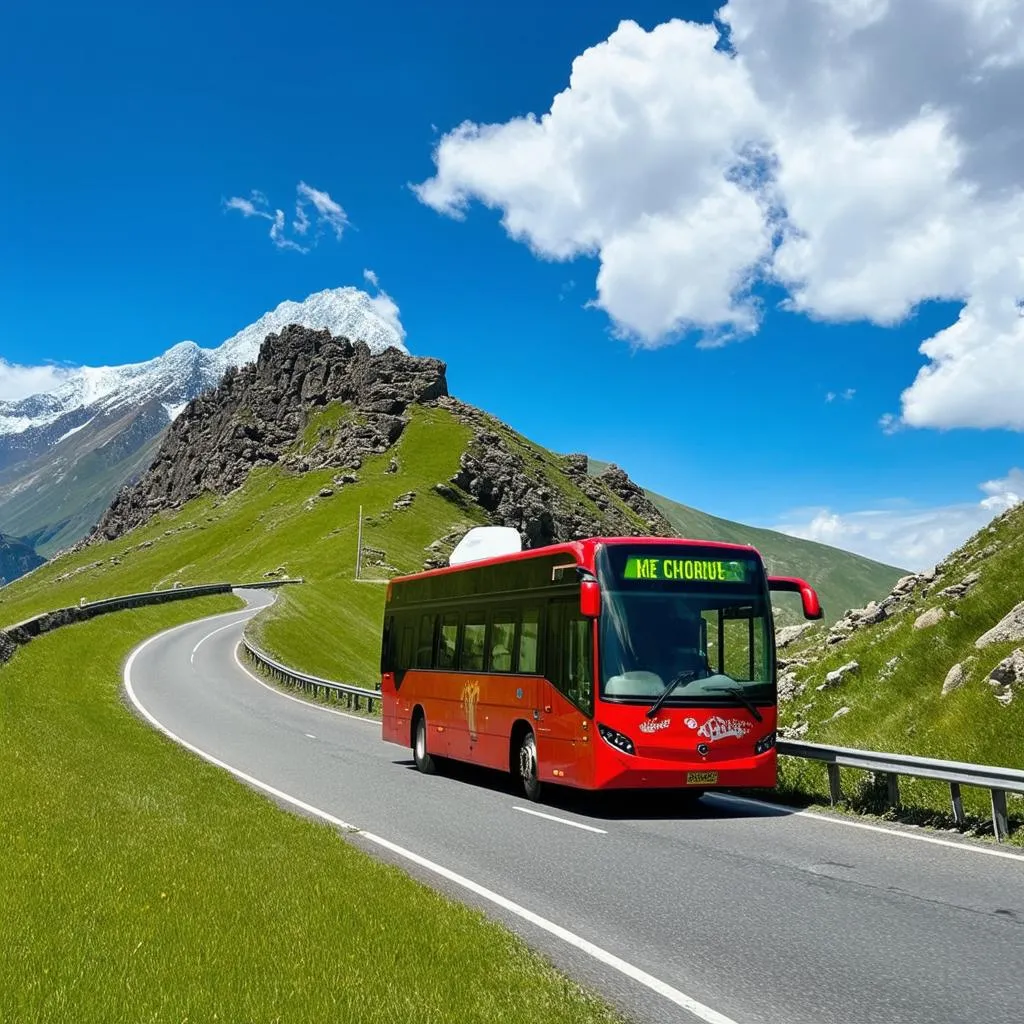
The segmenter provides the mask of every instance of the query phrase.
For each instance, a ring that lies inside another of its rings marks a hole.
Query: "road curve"
[[[347,840],[508,925],[579,981],[598,991],[634,1020],[761,1024],[920,1024],[1007,1019],[1024,1003],[1024,858],[1002,851],[995,857],[962,842],[925,843],[904,832],[843,827],[830,819],[722,797],[705,798],[695,811],[665,811],[658,799],[594,801],[569,793],[542,807],[524,803],[501,775],[458,767],[435,777],[416,773],[408,752],[380,740],[379,725],[305,703],[260,682],[239,665],[235,652],[245,621],[273,599],[267,592],[242,592],[250,609],[189,624],[156,636],[132,654],[124,673],[131,699],[153,724],[293,807],[357,829]]]

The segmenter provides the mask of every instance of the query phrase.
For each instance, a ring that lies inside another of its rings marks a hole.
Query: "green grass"
[[[250,636],[270,653],[298,669],[335,679],[373,686],[378,674],[380,626],[385,595],[382,584],[354,581],[359,509],[364,508],[364,545],[384,552],[387,565],[403,572],[422,568],[427,546],[457,525],[483,522],[482,512],[461,510],[433,491],[433,484],[445,481],[458,469],[458,460],[469,439],[469,430],[442,409],[419,408],[393,451],[364,460],[357,485],[334,485],[331,469],[294,475],[273,466],[254,471],[244,486],[226,497],[202,496],[176,512],[165,513],[116,541],[95,545],[51,563],[0,591],[0,623],[9,624],[44,610],[117,594],[182,584],[255,581],[280,568],[308,583],[280,589],[277,605],[252,625]],[[418,492],[411,509],[393,510],[394,500],[411,489]],[[384,574],[384,568],[364,563],[362,575]],[[323,486],[333,486],[333,498],[317,497]],[[387,473],[392,456],[398,461],[398,472]]]
[[[322,437],[328,437],[333,434],[342,422],[352,417],[352,408],[350,404],[338,401],[334,401],[314,411],[308,418],[302,434],[301,449],[303,453],[309,452]]]
[[[1021,566],[1024,562],[1024,505],[973,538],[925,596],[917,595],[907,611],[885,622],[859,630],[850,639],[820,656],[811,638],[783,651],[783,657],[808,657],[810,664],[793,669],[806,691],[781,708],[782,724],[809,723],[806,739],[818,742],[1019,768],[1024,766],[1024,695],[1018,694],[1009,707],[998,704],[986,679],[991,670],[1018,645],[1008,643],[977,650],[973,642],[1024,598]],[[910,811],[942,815],[949,814],[948,787],[918,780],[903,780],[900,795]],[[787,768],[786,785],[827,794],[822,768]],[[959,602],[937,597],[938,591],[957,582],[972,570],[980,571],[981,579]],[[816,691],[828,672],[850,661],[858,661],[861,671],[836,688]],[[963,789],[965,809],[986,821],[990,810],[986,791]],[[935,605],[955,613],[929,629],[915,630],[912,625],[922,611]],[[961,688],[943,697],[941,691],[948,669],[958,661],[967,667],[967,679]],[[1021,818],[1024,804],[1010,796],[1010,811]],[[994,554],[968,560],[991,543],[999,548]],[[869,806],[877,795],[867,791],[856,798]],[[848,714],[832,719],[839,707],[851,708]],[[857,776],[850,774],[851,790],[858,789]],[[900,659],[890,671],[886,666],[892,658]]]
[[[119,693],[122,660],[132,646],[161,628],[238,605],[236,598],[217,597],[116,614],[46,635],[23,649],[0,672],[0,836],[0,1022],[18,1022],[346,1021],[375,1022],[612,1021],[613,1013],[556,972],[510,933],[353,848],[325,825],[291,815],[221,771],[174,745],[126,710]]]

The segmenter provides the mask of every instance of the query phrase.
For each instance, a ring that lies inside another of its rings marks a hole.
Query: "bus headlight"
[[[601,737],[610,745],[616,749],[631,755],[635,754],[635,750],[634,745],[631,739],[625,735],[605,725],[598,723],[598,729]]]
[[[775,746],[776,740],[776,732],[773,731],[755,743],[755,755],[763,754]]]

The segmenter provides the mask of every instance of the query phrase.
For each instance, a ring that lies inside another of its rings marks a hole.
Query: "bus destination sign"
[[[629,580],[673,581],[698,581],[736,583],[749,582],[750,563],[742,561],[631,556],[627,558],[623,572],[623,578]]]

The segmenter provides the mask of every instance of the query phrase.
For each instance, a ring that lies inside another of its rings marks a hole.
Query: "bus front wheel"
[[[425,717],[421,712],[416,717],[413,732],[413,754],[415,765],[420,772],[426,774],[433,774],[436,769],[435,759],[427,750],[427,730]]]
[[[542,786],[538,779],[536,741],[532,731],[526,731],[520,741],[518,761],[520,778],[524,794],[528,799],[535,802],[541,800]]]

